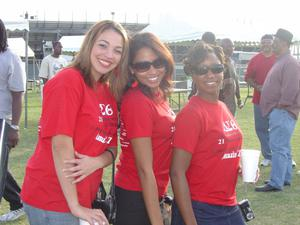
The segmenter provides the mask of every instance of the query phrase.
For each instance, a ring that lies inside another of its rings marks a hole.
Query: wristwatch
[[[13,130],[18,131],[20,130],[20,127],[17,125],[10,125],[10,126]]]

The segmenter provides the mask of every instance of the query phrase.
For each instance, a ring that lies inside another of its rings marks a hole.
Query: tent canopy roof
[[[4,24],[7,30],[12,31],[25,31],[25,30],[29,31],[29,25],[28,20],[21,20],[17,21],[4,21]]]
[[[24,39],[22,38],[8,38],[8,44],[10,49],[19,56],[22,57],[26,57],[25,50],[25,46],[26,44]],[[34,57],[34,53],[32,49],[28,46],[28,57]]]

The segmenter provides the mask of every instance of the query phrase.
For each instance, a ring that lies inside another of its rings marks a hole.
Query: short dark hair
[[[269,34],[266,34],[262,36],[261,39],[262,40],[266,39],[273,40],[273,35]]]
[[[59,44],[61,45],[61,42],[59,41],[53,41],[52,44],[53,48],[57,47],[55,46]]]
[[[183,68],[186,75],[192,75],[193,73],[193,68],[195,68],[198,64],[202,63],[206,59],[208,55],[212,53],[217,55],[214,50],[212,46],[203,41],[198,41],[200,42],[196,42],[194,46],[190,48],[184,60],[183,59],[184,68]]]
[[[0,18],[0,52],[4,52],[6,51],[8,46],[7,39],[7,35],[5,26],[2,20]]]
[[[216,39],[215,34],[209,31],[204,33],[203,34],[201,39],[208,44],[214,44],[212,45],[216,44]]]

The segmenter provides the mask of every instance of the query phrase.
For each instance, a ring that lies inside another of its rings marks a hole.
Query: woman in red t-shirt
[[[116,225],[146,225],[150,224],[163,225],[163,221],[159,205],[159,198],[166,194],[169,180],[169,171],[171,155],[171,145],[175,115],[169,106],[167,98],[170,92],[171,84],[171,76],[173,72],[174,64],[172,56],[168,49],[157,37],[150,33],[141,33],[135,35],[130,42],[130,47],[129,64],[131,75],[135,80],[135,84],[125,94],[122,100],[120,116],[121,120],[121,124],[120,139],[122,151],[120,155],[120,160],[117,166],[116,181],[117,213],[117,218]]]
[[[99,21],[87,33],[80,50],[75,59],[68,68],[62,70],[52,79],[48,81],[44,88],[42,112],[40,120],[38,142],[34,153],[28,162],[21,195],[30,224],[44,224],[55,225],[59,224],[72,225],[79,225],[79,219],[85,220],[92,224],[109,224],[101,210],[91,209],[91,204],[96,195],[102,176],[103,168],[112,163],[111,153],[104,151],[109,147],[116,155],[118,114],[116,99],[119,100],[127,83],[128,49],[128,40],[126,32],[121,25],[112,21]]]
[[[237,204],[235,188],[239,171],[239,166],[240,154],[242,143],[242,134],[233,116],[224,104],[218,100],[219,92],[222,84],[224,67],[221,61],[219,52],[214,49],[203,42],[199,42],[190,50],[184,62],[184,70],[187,75],[191,75],[194,82],[197,88],[197,93],[190,99],[188,103],[177,116],[175,123],[174,146],[171,169],[171,176],[172,186],[176,202],[173,206],[172,211],[172,225],[181,225],[185,224],[194,225],[198,224],[205,225],[227,225],[231,224],[238,225],[245,225]]]

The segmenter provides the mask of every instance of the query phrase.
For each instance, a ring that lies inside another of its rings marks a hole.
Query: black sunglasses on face
[[[132,69],[136,70],[138,72],[145,72],[149,70],[151,66],[151,65],[156,69],[160,69],[166,66],[166,60],[159,58],[151,62],[150,61],[146,61],[138,62],[134,63],[131,65]]]
[[[209,66],[206,66],[206,65],[195,67],[193,70],[193,75],[198,75],[200,76],[205,75],[210,71],[214,74],[218,74],[224,71],[224,67],[223,64],[213,64]]]

